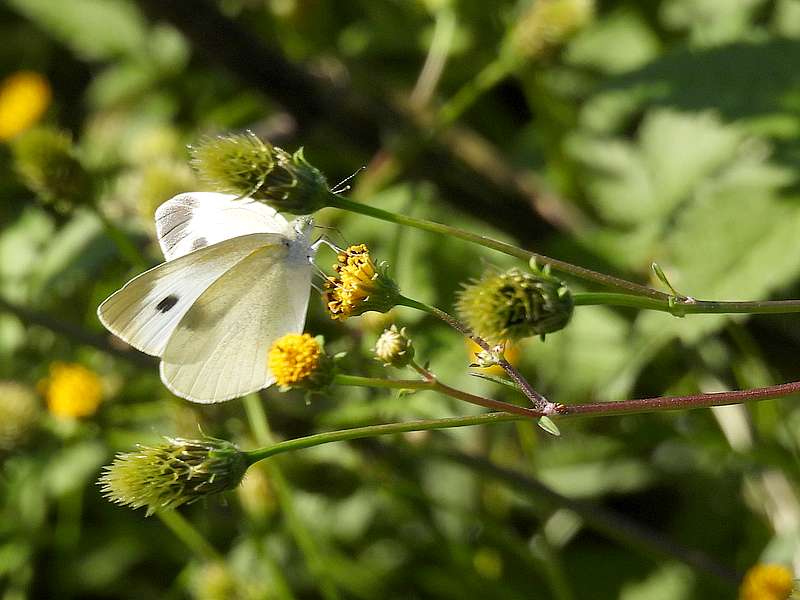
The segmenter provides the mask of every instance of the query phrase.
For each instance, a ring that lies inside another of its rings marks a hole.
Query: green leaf
[[[545,431],[550,434],[557,437],[561,435],[560,431],[557,425],[550,418],[546,416],[541,416],[537,422],[538,426]]]
[[[143,18],[133,3],[125,0],[70,0],[67,8],[63,3],[50,0],[8,0],[8,4],[75,51],[82,58],[92,60],[109,59],[116,56],[137,53],[145,48],[148,33]]]

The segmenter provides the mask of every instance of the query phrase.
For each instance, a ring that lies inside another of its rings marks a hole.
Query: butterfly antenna
[[[325,229],[331,231],[336,232],[340,238],[340,240],[343,244],[345,246],[349,245],[346,238],[341,231],[341,230],[335,227],[318,225],[314,225],[315,228]],[[319,243],[323,243],[327,245],[331,248],[338,252],[342,249],[338,247],[329,240],[327,236],[323,234],[317,241]]]
[[[349,176],[344,179],[334,186],[330,191],[335,194],[342,193],[351,189],[351,186],[347,185],[343,185],[355,177],[362,171],[366,169],[366,165],[362,165],[362,166]]]
[[[315,251],[322,245],[325,245],[337,254],[341,253],[344,249],[338,246],[326,237],[324,236],[316,240],[315,242],[311,244],[311,248]]]

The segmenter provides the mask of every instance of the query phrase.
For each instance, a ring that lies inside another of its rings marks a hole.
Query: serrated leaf
[[[568,146],[571,153],[588,167],[589,173],[585,183],[591,202],[606,221],[626,227],[643,225],[664,219],[686,199],[688,193],[705,178],[734,157],[741,143],[742,135],[736,128],[727,127],[711,114],[684,114],[664,109],[656,109],[648,114],[641,125],[639,137],[636,143],[606,137],[574,136]]]

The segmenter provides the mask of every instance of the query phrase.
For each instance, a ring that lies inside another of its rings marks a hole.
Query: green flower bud
[[[466,284],[458,294],[456,308],[459,315],[475,333],[492,343],[498,343],[504,340],[516,340],[526,337],[554,332],[566,326],[572,316],[573,304],[571,293],[564,283],[543,271],[529,273],[513,268],[505,272],[487,270],[481,278]]]
[[[507,50],[517,57],[523,59],[535,59],[547,55],[563,44],[576,33],[588,25],[593,18],[595,10],[595,0],[533,0],[517,21],[507,40]]]
[[[41,412],[40,404],[34,391],[26,386],[12,381],[0,381],[0,450],[11,450],[25,442],[37,425]]]
[[[14,142],[12,146],[16,170],[27,186],[37,194],[44,202],[52,204],[59,211],[66,212],[75,206],[91,202],[92,196],[89,176],[78,159],[70,135],[65,132],[49,127],[39,127],[21,134]]]
[[[292,154],[261,140],[252,133],[245,133],[205,139],[190,149],[192,154],[192,164],[202,180],[216,191],[230,193],[263,201],[278,210],[298,214],[310,214],[325,206],[330,193],[325,177],[304,158],[302,148]]]
[[[414,354],[414,350],[411,339],[406,335],[406,328],[398,329],[396,325],[392,324],[390,328],[385,329],[377,341],[374,350],[376,358],[386,366],[392,366],[398,368],[402,368],[406,366],[413,360]]]
[[[166,443],[158,446],[139,446],[135,452],[118,454],[113,463],[105,467],[104,472],[98,482],[104,495],[113,502],[135,508],[146,507],[148,517],[157,511],[171,509],[207,496],[235,488],[240,482],[248,466],[246,455],[233,444],[224,440],[209,438],[194,440],[178,438],[166,438]]]

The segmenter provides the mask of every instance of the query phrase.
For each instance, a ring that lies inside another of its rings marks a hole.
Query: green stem
[[[296,511],[291,486],[284,476],[280,466],[274,462],[267,463],[268,475],[275,489],[280,506],[288,527],[306,561],[311,574],[318,582],[320,592],[326,600],[340,600],[340,595],[328,571],[314,539]],[[244,404],[246,413],[257,442],[268,447],[273,441],[266,414],[261,403],[261,398],[254,393],[244,397]]]
[[[421,70],[414,88],[408,101],[411,105],[419,108],[424,107],[430,100],[441,77],[457,28],[456,12],[446,4],[442,4],[440,9],[436,13],[434,30],[426,59]]]
[[[163,510],[155,513],[158,518],[197,556],[205,560],[223,562],[223,558],[216,550],[178,510]]]
[[[534,390],[530,384],[513,365],[511,365],[501,354],[497,359],[497,363],[508,375],[512,379],[519,389],[531,402],[540,415],[549,415],[559,413],[560,405],[551,402]],[[476,343],[485,351],[491,354],[497,354],[491,346],[483,339],[472,332],[468,327],[452,316],[438,308],[400,295],[398,299],[398,304],[426,312],[440,319]]]
[[[334,379],[334,384],[364,387],[406,389],[427,389],[476,405],[496,411],[501,411],[518,415],[522,417],[537,419],[543,415],[541,411],[471,394],[451,387],[440,382],[428,372],[423,372],[424,380],[394,380],[370,378],[341,374],[337,374]]]
[[[284,441],[246,453],[250,465],[279,454],[329,443],[416,431],[423,431],[507,422],[526,418],[521,416],[504,413],[490,413],[474,416],[436,419],[376,425],[322,433]]]
[[[93,211],[101,222],[107,235],[114,243],[117,247],[120,253],[130,264],[138,269],[143,271],[147,269],[151,266],[128,236],[124,233],[109,219],[105,215],[100,207],[94,206]]]
[[[500,57],[487,65],[474,77],[460,88],[449,100],[442,105],[438,113],[436,126],[438,130],[446,128],[458,119],[481,96],[507,77],[515,68],[514,62],[505,57]]]
[[[622,290],[641,296],[669,301],[670,295],[623,279],[594,271],[563,261],[525,250],[504,242],[439,223],[386,211],[372,206],[356,202],[331,193],[327,202],[327,206],[361,214],[378,219],[435,233],[455,237],[527,261],[535,260],[539,266],[548,265],[552,268],[579,278]]]
[[[672,397],[660,397],[610,402],[591,403],[563,406],[558,417],[601,416],[686,409],[695,409],[773,399],[800,394],[800,381],[753,389]],[[415,431],[421,431],[516,421],[531,418],[525,415],[502,412],[494,412],[475,416],[447,418],[366,426],[317,434],[276,443],[247,453],[249,464],[283,453],[328,443]],[[337,375],[336,382],[345,385],[409,388],[432,387],[429,382],[409,381],[389,381],[351,376]],[[462,392],[448,387],[448,396],[450,391]]]
[[[696,300],[683,297],[675,297],[672,302],[663,300],[616,293],[581,292],[573,294],[573,298],[575,306],[606,305],[628,307],[666,312],[678,316],[689,314],[780,314],[800,312],[800,300],[760,301],[732,301],[734,302]]]

